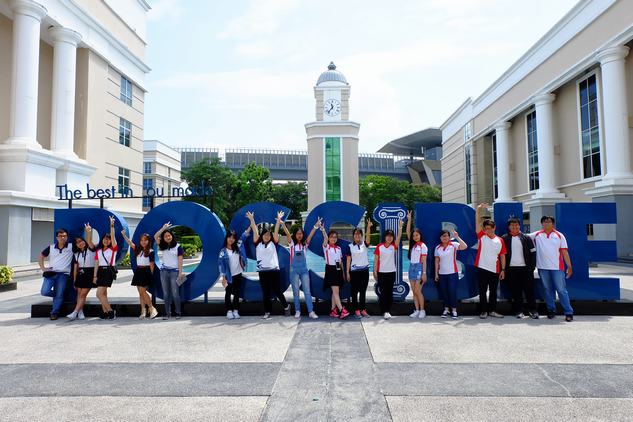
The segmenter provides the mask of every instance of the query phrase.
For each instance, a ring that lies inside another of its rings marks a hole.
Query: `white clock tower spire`
[[[307,135],[308,151],[308,210],[323,202],[341,200],[358,203],[358,135],[360,124],[349,120],[349,108],[350,86],[342,73],[336,70],[336,65],[331,61],[326,71],[321,74],[314,89],[314,93],[316,101],[316,120],[305,125]]]

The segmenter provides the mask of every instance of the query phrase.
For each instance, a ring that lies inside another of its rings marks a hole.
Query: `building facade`
[[[160,204],[174,199],[168,197],[177,195],[173,195],[173,188],[179,188],[181,184],[181,154],[165,144],[157,140],[145,140],[144,144],[143,161],[143,204],[143,211],[147,211],[151,208]]]
[[[524,205],[525,218],[533,228],[539,226],[540,216],[553,213],[554,204],[567,201],[582,202],[616,202],[618,221],[624,222],[633,210],[633,152],[631,146],[633,123],[633,57],[629,53],[633,38],[633,2],[625,0],[582,0],[478,98],[466,100],[441,126],[443,151],[442,166],[443,201],[468,203],[521,201]],[[601,228],[601,235],[616,238],[620,257],[633,252],[633,226],[620,224],[617,231],[612,227]]]
[[[358,204],[359,198],[358,144],[360,124],[349,120],[349,107],[350,87],[344,75],[336,70],[334,63],[330,63],[327,70],[320,75],[314,88],[315,104],[315,116],[316,120],[305,125],[308,148],[308,212],[321,202],[342,200]]]
[[[61,185],[86,191],[86,183],[99,188],[115,186],[119,189],[142,190],[144,99],[145,95],[144,80],[149,68],[145,63],[146,36],[145,27],[149,5],[143,0],[0,0],[0,131],[0,264],[19,265],[35,261],[43,244],[49,243],[53,237],[53,209],[68,205],[58,200],[56,186]],[[122,213],[134,227],[142,215],[140,201],[106,201],[105,206]],[[73,206],[99,206],[82,200]]]

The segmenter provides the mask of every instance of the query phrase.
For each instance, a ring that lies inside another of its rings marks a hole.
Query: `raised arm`
[[[89,223],[85,223],[84,226],[84,230],[86,242],[90,250],[95,248],[92,237],[92,229]]]
[[[478,233],[482,231],[483,230],[481,218],[481,209],[483,208],[487,208],[489,204],[485,203],[481,203],[477,206],[476,211],[476,233]]]
[[[404,224],[404,220],[400,219],[399,222],[399,227],[397,236],[395,242],[396,247],[400,248],[400,243],[402,235]]]
[[[459,243],[458,251],[459,250],[464,250],[468,248],[468,245],[461,239],[456,231],[453,231],[453,236]]]
[[[328,238],[327,233],[324,227],[322,222],[320,223],[319,224],[319,228],[323,236],[323,246],[327,246],[328,242]]]
[[[290,244],[292,241],[292,237],[290,232],[285,223],[282,222],[281,226],[286,236],[288,244]]]
[[[253,242],[256,243],[258,242],[260,235],[259,237],[259,232],[257,228],[257,226],[254,219],[254,215],[255,214],[250,211],[249,210],[246,214],[247,219],[249,220],[251,229],[253,232]]]
[[[319,217],[318,216],[317,221],[311,230],[306,239],[306,244],[309,244],[311,241],[318,228],[321,223],[321,218]]]
[[[117,245],[115,233],[115,221],[114,217],[110,216],[109,218],[110,222],[110,232],[111,242],[112,248],[116,247]]]
[[[165,230],[167,230],[172,227],[172,224],[169,222],[167,222],[155,233],[154,238],[156,245],[159,245],[160,243],[160,238],[162,234]]]
[[[273,239],[275,243],[279,243],[279,229],[280,225],[284,225],[282,219],[285,213],[282,211],[278,211],[276,219],[275,226],[273,234]]]
[[[407,223],[406,228],[407,238],[410,239],[411,237],[411,228],[412,222],[411,224],[412,218],[412,212],[410,209],[407,214]]]
[[[365,242],[368,247],[371,243],[371,228],[373,225],[371,218],[368,218],[366,222],[365,238]]]
[[[127,244],[129,245],[131,249],[135,249],[135,244],[130,240],[126,234],[126,232],[124,228],[121,232],[122,236]]]

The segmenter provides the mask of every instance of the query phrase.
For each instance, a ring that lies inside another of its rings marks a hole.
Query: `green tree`
[[[427,184],[421,185],[414,185],[406,181],[387,176],[371,175],[360,180],[359,185],[359,191],[360,205],[364,207],[370,214],[379,202],[403,202],[410,210],[416,202],[441,202],[441,191],[438,187],[434,187]]]
[[[223,165],[218,157],[213,159],[201,161],[194,164],[188,169],[183,172],[182,177],[190,186],[198,186],[204,183],[205,186],[210,186],[213,190],[213,198],[191,198],[189,199],[202,204],[212,209],[224,224],[228,224],[232,215],[235,210],[234,201],[235,186],[237,185],[237,178],[232,171]]]
[[[272,200],[272,194],[273,188],[270,170],[255,163],[251,162],[246,165],[236,177],[234,210],[238,209],[247,204],[262,201],[268,201]]]
[[[307,210],[307,182],[289,182],[284,184],[279,184],[273,185],[272,194],[272,201],[277,204],[284,206],[291,209],[291,213],[287,218],[299,220],[301,217],[301,212]]]

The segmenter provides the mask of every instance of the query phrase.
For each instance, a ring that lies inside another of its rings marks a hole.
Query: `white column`
[[[75,103],[76,63],[76,53],[77,45],[81,38],[80,34],[70,29],[58,27],[51,27],[49,31],[54,43],[51,119],[51,150],[63,157],[78,158],[74,152],[74,125]]]
[[[536,115],[537,134],[538,156],[539,186],[538,196],[547,196],[550,194],[559,194],[556,185],[554,158],[554,144],[553,119],[552,112],[555,95],[547,93],[536,96],[534,100]]]
[[[498,195],[495,202],[513,202],[510,186],[510,153],[509,149],[510,139],[510,135],[509,130],[511,126],[511,122],[499,122],[494,127],[496,135],[496,151],[497,173],[497,179]]]
[[[603,108],[604,143],[606,152],[606,172],[605,179],[613,179],[632,178],[630,152],[627,98],[625,67],[625,58],[629,52],[629,48],[624,46],[617,46],[600,51],[597,56],[601,66],[601,73]]]
[[[9,144],[22,144],[34,148],[41,148],[36,139],[37,133],[38,78],[39,66],[40,26],[42,18],[46,15],[47,11],[44,7],[32,0],[11,0],[10,6],[14,13],[13,22],[13,37],[10,122],[10,137],[5,142]]]

